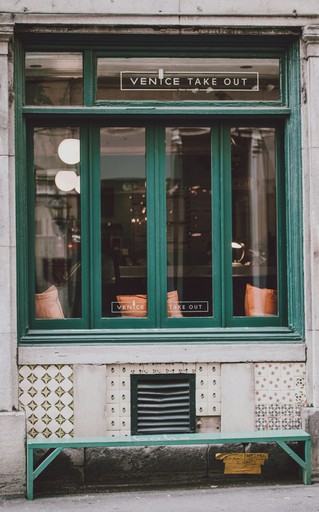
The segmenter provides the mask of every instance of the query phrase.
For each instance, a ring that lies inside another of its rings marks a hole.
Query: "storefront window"
[[[175,127],[166,129],[166,191],[167,213],[167,267],[168,315],[176,317],[193,317],[212,316],[213,304],[212,281],[212,244],[211,173],[212,169],[211,148],[211,129],[204,127]]]
[[[232,241],[233,311],[234,316],[274,316],[278,315],[277,298],[278,283],[277,278],[277,242],[276,165],[275,132],[273,128],[238,128],[231,129],[232,181]]]
[[[101,221],[102,297],[102,316],[119,318],[124,317],[147,317],[147,216],[146,193],[145,142],[145,128],[114,127],[101,129],[100,136],[101,155],[100,160],[101,192]]]
[[[218,325],[222,323],[222,302],[232,297],[232,317],[279,317],[279,297],[277,232],[278,228],[276,128],[271,127],[175,126],[163,128],[152,125],[148,127],[136,126],[101,127],[98,132],[92,128],[92,147],[86,142],[88,153],[85,160],[92,163],[92,179],[86,181],[87,212],[93,208],[92,226],[99,225],[100,229],[86,236],[97,240],[92,258],[93,266],[91,270],[95,282],[100,267],[100,301],[94,300],[101,305],[101,319],[114,320],[150,318],[152,325],[164,325],[167,319],[199,321],[212,318]],[[82,318],[81,252],[80,128],[35,127],[34,132],[35,207],[34,211],[35,257],[35,319]],[[157,309],[164,295],[166,302],[165,313],[159,318],[149,316],[149,303]],[[231,262],[232,287],[223,299],[228,270],[227,261]],[[231,218],[231,243],[225,246],[228,218]],[[222,152],[218,142],[222,132],[229,133]],[[166,227],[156,222],[157,218],[165,218]],[[166,282],[154,279],[156,275],[166,276]],[[100,158],[96,159],[96,147],[100,147]],[[101,257],[97,259],[96,250],[99,246]],[[230,154],[229,165],[223,157]],[[231,210],[226,209],[230,197]],[[153,222],[148,226],[149,213]],[[157,240],[165,241],[164,248]]]
[[[263,332],[268,340],[297,339],[303,327],[298,303],[301,299],[301,187],[299,154],[295,140],[298,133],[298,78],[288,42],[271,46],[267,52],[261,40],[256,47],[217,46],[207,35],[193,48],[194,37],[171,38],[163,47],[164,38],[151,38],[152,44],[115,44],[113,37],[94,48],[91,37],[74,51],[50,42],[44,47],[32,43],[24,54],[25,84],[20,84],[21,96],[17,111],[21,118],[20,141],[27,140],[26,151],[17,163],[20,209],[21,243],[26,256],[20,260],[19,288],[25,294],[20,299],[21,331],[27,342],[52,336],[58,341],[76,340],[79,335],[83,341],[169,341],[258,340]]]
[[[35,319],[52,319],[75,318],[81,317],[81,233],[80,210],[80,159],[79,128],[61,128],[35,127],[34,132],[34,183],[35,187],[34,220],[35,289]]]

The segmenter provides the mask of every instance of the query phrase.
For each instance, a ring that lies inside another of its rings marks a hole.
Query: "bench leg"
[[[304,460],[293,450],[287,445],[285,441],[276,440],[276,443],[300,466],[302,473],[302,478],[305,485],[311,485],[311,440],[309,439],[304,441]]]
[[[304,449],[305,453],[304,452],[305,462],[305,466],[302,470],[303,483],[306,485],[311,485],[311,480],[312,462],[311,441],[310,439],[305,441],[305,445]]]
[[[34,486],[33,469],[33,463],[34,465],[33,458],[33,449],[29,447],[27,449],[27,499],[29,500],[33,500],[33,490]]]

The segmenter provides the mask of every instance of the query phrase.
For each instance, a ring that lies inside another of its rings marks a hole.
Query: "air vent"
[[[141,434],[167,434],[195,432],[195,375],[179,374],[166,375],[131,375],[131,400],[132,406],[131,423],[132,435]]]

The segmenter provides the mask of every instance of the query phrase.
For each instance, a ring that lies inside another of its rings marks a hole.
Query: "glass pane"
[[[80,211],[80,155],[79,128],[60,128],[36,127],[34,131],[34,169],[35,191],[34,230],[35,239],[34,243],[35,257],[35,318],[77,318],[81,316],[81,246]]]
[[[194,101],[280,101],[280,82],[279,59],[219,58],[195,57],[186,58],[160,57],[143,58],[139,57],[121,58],[104,57],[97,60],[97,100],[117,100],[121,101],[134,100],[179,101],[183,100]]]
[[[115,318],[126,317],[147,317],[147,234],[145,143],[145,129],[137,127],[101,128],[100,137],[101,153],[100,157],[101,179],[101,219],[102,269],[102,316]]]
[[[190,127],[166,129],[166,150],[167,244],[167,309],[169,317],[195,317],[212,316],[212,235],[211,182],[211,128]]]
[[[82,61],[82,53],[27,52],[25,60],[26,100],[26,105],[54,106],[83,105],[83,84]]]
[[[232,178],[232,250],[233,298],[233,316],[274,316],[278,315],[277,302],[277,240],[276,169],[275,128],[234,128],[231,132]]]

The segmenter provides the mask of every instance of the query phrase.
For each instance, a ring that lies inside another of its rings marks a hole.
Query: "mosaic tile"
[[[221,403],[219,402],[212,402],[208,401],[207,406],[207,416],[220,416],[221,412]]]
[[[119,365],[113,365],[115,366],[108,365],[107,367],[107,371],[110,376],[119,376],[120,370],[120,369]]]
[[[207,416],[208,414],[208,405],[206,400],[201,402],[200,402],[196,400],[196,415],[199,416]]]
[[[153,374],[161,374],[162,372],[162,365],[160,364],[155,363],[151,363],[150,369],[150,373]],[[136,373],[135,370],[134,373]]]
[[[118,389],[111,389],[107,388],[106,391],[106,403],[109,404],[115,404],[119,403],[120,399],[120,390]]]
[[[127,417],[130,413],[130,403],[129,405],[125,403],[121,403],[120,407],[119,408],[119,414],[121,418],[122,416]]]
[[[255,365],[255,427],[257,430],[272,429],[291,429],[300,428],[301,424],[301,407],[307,404],[305,371],[305,363],[259,363]]]
[[[119,396],[120,402],[120,406],[126,404],[130,404],[130,392],[128,391],[121,392],[120,390]]]
[[[106,422],[107,424],[107,429],[108,431],[112,431],[117,430],[115,431],[120,431],[120,419],[119,417],[116,417],[112,418],[107,418]]]
[[[200,377],[204,375],[206,376],[208,371],[208,367],[207,363],[197,363],[196,366],[196,374],[199,378]]]
[[[69,437],[74,435],[74,412],[73,367],[69,365],[24,365],[19,367],[19,399],[20,407],[24,409],[26,413],[27,425],[27,435],[32,438],[41,437]]]
[[[118,417],[120,414],[120,407],[119,403],[115,404],[107,404],[106,407],[106,413],[107,417]]]
[[[183,373],[191,374],[195,374],[196,372],[196,364],[194,363],[188,363],[183,365]]]
[[[120,368],[119,372],[120,378],[126,375],[129,375],[130,365],[128,364],[126,365],[124,365],[120,366]]]
[[[125,390],[130,391],[130,377],[126,377],[124,378],[120,378],[119,381],[119,389],[121,390]]]
[[[263,404],[257,404],[255,408],[256,414],[260,414],[262,415],[266,414],[268,407],[267,405]]]
[[[208,381],[207,376],[200,375],[199,378],[196,379],[196,389],[207,389],[208,387]]]
[[[121,389],[120,388],[120,376],[116,376],[118,377],[107,377],[106,380],[106,386],[108,390],[112,390],[112,391]]]
[[[219,364],[207,363],[207,375],[216,375],[220,376],[221,370],[221,365]]]
[[[130,396],[130,376],[136,374],[196,374],[196,414],[199,416],[220,416],[220,401],[221,397],[220,386],[220,364],[210,363],[154,363],[136,364],[132,363],[123,365],[107,365],[106,370],[107,379],[106,384],[106,411],[108,420],[107,429],[111,435],[125,435],[130,434],[130,415],[131,411]]]
[[[129,417],[120,417],[120,428],[121,432],[123,430],[127,431],[130,430],[131,426],[131,418]]]

